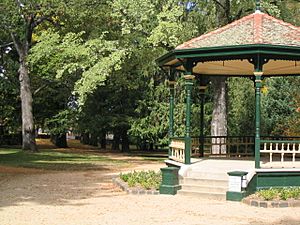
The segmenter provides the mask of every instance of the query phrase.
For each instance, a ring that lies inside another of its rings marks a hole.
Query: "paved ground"
[[[255,208],[241,203],[209,200],[182,196],[168,196],[164,195],[152,196],[145,196],[127,195],[111,183],[111,178],[119,172],[117,168],[112,167],[97,171],[71,172],[48,172],[36,170],[22,170],[6,168],[7,176],[0,177],[0,225],[97,225],[155,225],[159,224],[166,225],[200,225],[204,224],[217,225],[240,225],[300,225],[300,208],[287,208],[273,209]],[[145,169],[158,169],[164,165],[160,163],[136,163],[130,168],[125,168],[122,170]],[[6,169],[2,167],[0,171]]]

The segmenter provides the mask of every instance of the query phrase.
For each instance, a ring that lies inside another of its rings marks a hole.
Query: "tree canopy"
[[[0,125],[5,125],[10,133],[21,129],[21,102],[33,106],[32,124],[27,126],[23,119],[23,132],[32,134],[37,127],[48,129],[54,134],[64,133],[69,129],[85,134],[94,140],[94,144],[102,141],[106,133],[114,133],[116,145],[122,144],[123,150],[128,150],[130,141],[167,144],[168,130],[168,99],[169,93],[166,83],[169,75],[155,64],[155,59],[183,42],[212,30],[223,24],[218,16],[228,23],[252,12],[255,8],[255,1],[241,0],[204,1],[152,0],[107,0],[99,1],[89,0],[85,1],[75,0],[64,1],[48,0],[19,0],[13,1],[5,0],[0,3],[0,28],[9,32],[0,34],[1,52],[5,51],[8,45],[11,49],[9,53],[1,55],[1,69],[6,71],[0,73],[0,108],[1,112]],[[295,125],[299,118],[299,97],[297,93],[298,78],[286,79],[277,79],[264,80],[263,109],[263,129],[266,134],[299,134],[299,129]],[[233,78],[225,82],[228,87],[228,134],[232,135],[253,134],[254,105],[254,94],[252,82],[246,79]],[[264,0],[262,4],[263,11],[299,26],[299,1],[278,1]],[[179,75],[176,87],[175,132],[179,136],[183,134],[184,114],[184,102],[183,83]],[[210,133],[213,108],[213,91],[210,86],[206,94],[205,114],[206,134]],[[198,135],[199,126],[200,99],[196,90],[193,97],[193,135]],[[33,98],[26,101],[21,92],[25,84]],[[28,77],[27,84],[22,83],[20,79],[21,71]],[[279,86],[292,87],[285,90]]]

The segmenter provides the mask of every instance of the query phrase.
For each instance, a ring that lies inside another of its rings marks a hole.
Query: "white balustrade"
[[[275,141],[277,140],[271,141],[263,141],[262,139],[261,143],[263,144],[263,148],[259,151],[262,153],[268,153],[269,155],[269,162],[272,163],[273,163],[273,155],[276,154],[280,154],[281,158],[280,160],[282,168],[283,166],[284,168],[284,163],[287,162],[291,162],[289,161],[285,161],[285,155],[290,154],[292,157],[292,164],[294,167],[296,160],[296,154],[300,154],[300,141]]]
[[[170,144],[169,146],[171,149],[171,153],[170,158],[175,161],[182,162],[184,162],[185,155],[184,150],[185,152],[185,143],[184,139],[174,139],[176,138],[172,139]]]

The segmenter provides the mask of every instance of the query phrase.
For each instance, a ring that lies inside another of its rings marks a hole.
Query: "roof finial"
[[[261,12],[261,5],[260,0],[256,0],[256,12]]]

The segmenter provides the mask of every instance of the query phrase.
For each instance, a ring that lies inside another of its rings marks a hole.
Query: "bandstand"
[[[229,156],[233,155],[254,154],[254,161],[253,168],[235,170],[233,162],[229,172],[229,177],[244,180],[243,187],[227,191],[227,200],[238,200],[258,189],[263,188],[282,186],[300,186],[300,164],[296,161],[300,153],[300,140],[296,138],[290,138],[273,139],[269,137],[262,137],[260,127],[261,96],[262,80],[267,77],[288,76],[300,76],[300,28],[261,12],[259,1],[257,1],[257,7],[255,12],[216,30],[190,40],[180,45],[173,50],[157,59],[159,66],[169,70],[170,105],[169,128],[170,143],[169,148],[169,159],[165,161],[169,167],[162,169],[163,181],[161,187],[161,193],[170,194],[176,194],[182,185],[177,183],[178,177],[175,167],[179,168],[179,175],[183,176],[189,168],[198,163],[194,156],[204,157],[206,138],[203,134],[203,106],[204,102],[202,97],[200,137],[195,138],[191,136],[191,115],[192,91],[197,79],[200,93],[203,97],[207,84],[211,78],[218,79],[224,77],[247,77],[253,80],[255,89],[255,135],[251,137],[244,137],[238,141],[234,141],[236,137],[209,137],[211,145],[216,145],[220,147],[219,155]],[[184,74],[186,95],[185,137],[175,137],[173,129],[174,125],[174,86],[176,85],[175,72],[180,72]],[[241,143],[243,151],[236,150],[230,153],[230,146],[232,142]],[[267,156],[267,162],[261,160],[261,155]],[[225,152],[221,149],[225,146]]]

